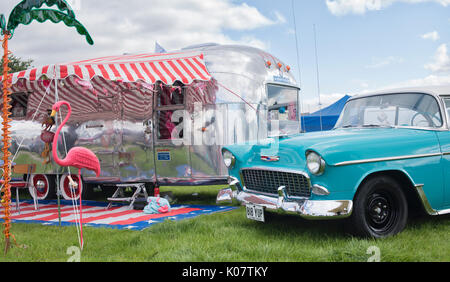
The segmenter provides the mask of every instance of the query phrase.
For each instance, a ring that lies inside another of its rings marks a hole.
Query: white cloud
[[[445,7],[450,5],[450,0],[326,0],[326,4],[330,12],[335,15],[340,16],[348,14],[364,14],[369,11],[377,11],[385,8],[395,3],[415,3],[432,2],[437,3]]]
[[[450,85],[450,75],[430,75],[424,78],[414,79],[399,83],[393,86],[402,87],[410,87],[431,86]]]
[[[270,49],[270,42],[265,41],[258,39],[253,36],[244,36],[237,40],[230,40],[229,44],[233,44],[248,45],[256,48],[263,49]]]
[[[48,22],[42,24],[34,22],[28,26],[20,26],[16,29],[14,37],[10,44],[10,49],[18,56],[26,59],[31,58],[35,60],[35,66],[39,65],[64,62],[101,56],[126,53],[153,52],[156,41],[168,51],[200,43],[211,42],[222,44],[238,44],[251,45],[266,50],[270,47],[268,43],[251,35],[253,30],[287,22],[281,13],[276,12],[269,16],[263,15],[256,7],[243,3],[237,3],[232,0],[149,0],[145,1],[137,0],[129,0],[125,2],[117,0],[99,0],[95,1],[79,0],[73,0],[76,4],[76,12],[77,18],[89,31],[95,42],[94,46],[89,46],[82,36],[78,35],[74,28],[68,28],[63,23],[55,24]],[[0,5],[0,11],[9,11],[17,4],[17,0],[1,0]],[[230,36],[229,31],[239,35]]]
[[[348,14],[350,13],[355,14],[363,14],[367,11],[375,10],[379,10],[383,7],[388,5],[386,1],[380,0],[326,0],[327,6],[331,13],[338,16]],[[387,2],[392,2],[391,0]]]
[[[424,66],[426,69],[430,70],[434,73],[422,78],[416,78],[384,85],[381,87],[375,87],[363,89],[362,91],[356,92],[351,92],[350,96],[351,95],[359,94],[363,94],[386,89],[391,89],[407,87],[439,86],[446,85],[450,85],[450,58],[448,52],[447,45],[442,43],[438,48],[434,56],[434,61]]]
[[[398,57],[392,56],[388,56],[390,57],[382,58],[373,58],[372,60],[372,64],[366,66],[366,68],[373,69],[380,68],[393,64],[398,64],[403,62],[403,59]]]
[[[434,56],[434,60],[432,63],[425,65],[425,68],[430,70],[434,73],[421,78],[415,78],[383,85],[379,86],[371,86],[375,84],[367,82],[369,81],[354,79],[350,81],[356,86],[353,90],[345,92],[351,96],[373,92],[388,89],[393,89],[407,87],[414,87],[433,86],[450,85],[450,55],[446,44],[442,44],[438,48]],[[320,108],[318,97],[312,98],[304,98],[303,101],[302,113],[312,113],[322,108],[322,109],[334,103],[347,94],[341,93],[324,93],[320,96],[322,105]],[[392,56],[391,56],[390,57],[379,59],[373,58],[373,64],[366,67],[373,68],[379,68],[394,63],[402,63],[404,59]]]
[[[421,37],[424,39],[429,39],[433,41],[436,41],[440,39],[439,33],[436,31],[432,31],[434,32],[430,32],[422,35]]]
[[[447,46],[446,44],[441,44],[438,48],[434,56],[434,62],[425,65],[425,68],[435,73],[447,72],[450,71],[450,58],[448,53]]]
[[[348,95],[353,95],[370,93],[375,91],[379,91],[388,89],[409,88],[414,87],[418,87],[437,86],[450,85],[450,75],[429,75],[425,77],[407,80],[385,85],[380,87],[377,87],[369,89],[365,89],[362,91],[356,92],[352,92]]]

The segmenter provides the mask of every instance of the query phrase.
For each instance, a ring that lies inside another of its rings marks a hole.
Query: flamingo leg
[[[82,209],[83,211],[82,204],[82,192],[80,189],[80,228],[81,246],[81,250],[83,250],[84,243],[83,238],[83,222]],[[81,183],[81,169],[78,169],[78,178]]]
[[[82,251],[83,249],[84,244],[83,237],[83,231],[82,212],[82,192],[80,189],[80,246]],[[78,186],[78,185],[72,178],[70,174],[68,177],[70,183],[69,185],[74,188]],[[79,169],[78,172],[78,178],[81,183],[81,169]]]

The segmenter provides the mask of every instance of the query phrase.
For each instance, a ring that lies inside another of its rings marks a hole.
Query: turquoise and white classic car
[[[218,202],[235,199],[246,206],[247,218],[263,221],[265,212],[271,210],[280,210],[313,220],[322,219],[344,219],[354,235],[379,238],[396,234],[404,230],[410,212],[424,211],[430,215],[450,214],[450,86],[394,90],[355,96],[348,101],[334,129],[326,132],[308,133],[270,138],[264,142],[233,145],[222,148],[223,158],[229,170],[229,188],[221,191],[218,196]]]

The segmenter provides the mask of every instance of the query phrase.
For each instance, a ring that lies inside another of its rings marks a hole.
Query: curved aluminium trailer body
[[[299,90],[289,67],[270,54],[252,47],[211,44],[191,47],[171,53],[112,56],[78,62],[41,67],[14,74],[13,79],[13,133],[12,152],[17,163],[37,163],[35,183],[40,189],[40,198],[46,198],[51,193],[56,174],[63,175],[60,182],[63,191],[67,181],[65,177],[69,172],[58,167],[52,162],[46,164],[42,154],[45,150],[45,143],[41,138],[43,124],[53,103],[58,100],[65,100],[71,103],[73,109],[72,118],[64,129],[58,150],[61,157],[74,146],[84,146],[94,151],[101,162],[102,175],[98,178],[86,170],[82,175],[84,184],[157,183],[161,185],[205,185],[226,183],[227,171],[223,164],[221,150],[224,145],[263,139],[272,134],[298,133],[300,129],[298,120]]]

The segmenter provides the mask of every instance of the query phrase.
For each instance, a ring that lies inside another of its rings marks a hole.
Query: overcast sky
[[[346,94],[354,94],[381,88],[411,85],[450,84],[450,33],[450,0],[294,0],[294,10],[290,0],[91,0],[70,0],[79,21],[88,29],[95,42],[94,46],[88,45],[84,38],[62,24],[44,23],[18,27],[9,46],[14,54],[25,59],[33,59],[35,66],[127,53],[153,52],[156,41],[167,50],[175,50],[189,45],[210,42],[225,44],[244,44],[264,49],[293,67],[293,71],[302,87],[302,95],[305,105],[305,111],[317,110],[318,96],[313,26],[316,25],[319,65],[321,100],[326,105]],[[0,0],[0,13],[7,15],[20,0]],[[297,31],[300,47],[300,69],[297,63],[293,11],[297,21]]]

